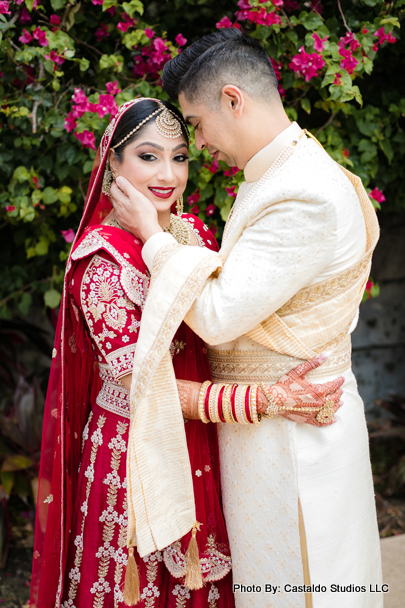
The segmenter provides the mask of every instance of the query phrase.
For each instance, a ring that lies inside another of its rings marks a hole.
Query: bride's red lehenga
[[[106,157],[114,130],[124,112],[133,101],[123,106],[103,138],[95,162],[82,221],[68,262],[45,411],[30,606],[40,608],[124,608],[122,595],[128,554],[126,532],[126,456],[129,425],[129,395],[119,379],[132,371],[132,362],[150,275],[141,257],[142,243],[118,226],[100,224],[111,209],[111,202],[101,191]],[[205,425],[199,421],[187,421],[185,430],[193,480],[197,519],[202,524],[197,536],[204,585],[202,589],[191,591],[184,585],[186,552],[191,532],[165,549],[140,558],[136,555],[140,580],[141,601],[138,608],[232,608],[234,603],[232,591],[230,551],[221,507],[218,452],[215,425]],[[171,350],[176,377],[200,382],[211,378],[203,342],[183,322],[173,340]],[[217,245],[213,236],[198,218],[186,214],[182,217],[188,222],[200,245],[217,251]]]

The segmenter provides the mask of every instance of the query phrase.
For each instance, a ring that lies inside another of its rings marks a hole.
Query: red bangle
[[[245,412],[246,418],[248,421],[248,422],[252,424],[253,422],[251,418],[250,411],[250,394],[252,389],[251,386],[249,386],[246,392],[245,397]]]
[[[206,392],[205,397],[204,409],[205,415],[208,420],[210,420],[209,411],[209,399],[210,395],[213,385],[213,383],[211,383]]]
[[[238,386],[239,385],[235,384],[231,394],[231,410],[232,416],[235,422],[237,422],[236,412],[236,408],[235,399],[236,393]]]
[[[225,423],[225,420],[223,416],[222,405],[222,398],[225,388],[225,386],[222,386],[220,390],[217,399],[217,406],[218,416],[221,421]]]

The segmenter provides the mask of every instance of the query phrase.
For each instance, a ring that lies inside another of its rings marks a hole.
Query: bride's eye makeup
[[[176,162],[182,163],[187,161],[189,158],[190,157],[186,154],[179,154],[175,156],[173,160]]]
[[[151,162],[157,159],[157,158],[154,154],[150,153],[141,153],[143,154],[139,154],[139,158],[147,162]]]

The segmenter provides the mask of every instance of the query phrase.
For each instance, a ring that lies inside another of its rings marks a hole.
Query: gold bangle
[[[199,417],[202,422],[206,424],[210,422],[208,418],[206,417],[205,412],[205,400],[207,392],[208,389],[211,384],[211,382],[209,381],[205,381],[202,385],[200,389],[198,400],[198,411]]]
[[[247,424],[249,423],[246,417],[245,412],[245,399],[246,393],[250,385],[239,385],[236,391],[235,400],[235,410],[237,422],[241,424]]]
[[[268,402],[268,406],[262,416],[267,418],[271,418],[277,415],[283,408],[279,408],[275,399],[268,387],[266,387],[261,381],[260,386]]]
[[[258,386],[256,385],[252,385],[250,390],[250,394],[249,409],[253,424],[255,425],[259,425],[261,421],[261,414],[258,413],[257,408],[257,394]]]
[[[232,391],[235,385],[233,384],[227,384],[222,397],[222,411],[223,417],[226,423],[232,424],[236,422],[233,418],[232,413],[231,397]]]

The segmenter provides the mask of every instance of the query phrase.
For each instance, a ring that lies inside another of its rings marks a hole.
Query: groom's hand
[[[116,181],[112,183],[110,191],[112,203],[114,207],[117,220],[123,227],[137,237],[144,243],[152,236],[162,230],[158,222],[157,212],[151,201],[145,196],[135,189],[129,181],[123,177],[119,176]]]

